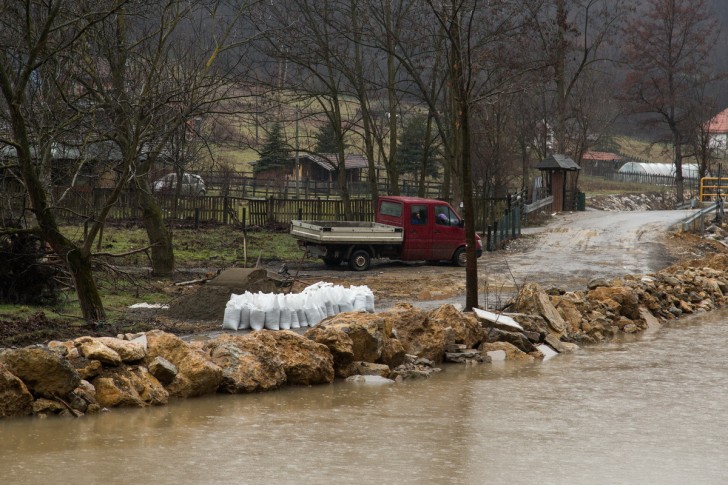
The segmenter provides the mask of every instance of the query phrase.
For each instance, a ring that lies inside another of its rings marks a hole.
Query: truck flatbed
[[[404,237],[404,228],[375,222],[351,221],[308,221],[292,220],[290,233],[296,238],[315,243],[331,243],[382,244],[402,244]]]

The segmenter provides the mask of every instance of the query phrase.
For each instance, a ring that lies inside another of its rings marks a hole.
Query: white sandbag
[[[240,310],[240,321],[238,326],[238,330],[245,330],[250,329],[250,317],[251,307],[249,303],[244,303]]]
[[[280,324],[279,326],[281,330],[290,330],[291,326],[292,319],[291,310],[287,308],[280,308]]]
[[[265,312],[259,308],[253,307],[250,313],[250,326],[252,330],[258,331],[264,329],[265,319]]]
[[[296,311],[298,318],[298,322],[300,327],[302,328],[307,327],[309,326],[306,314],[303,308],[300,308],[296,310]]]
[[[370,313],[374,313],[375,312],[374,301],[374,295],[372,294],[366,294],[365,297],[366,301],[365,305],[366,311]]]
[[[356,294],[355,298],[354,299],[353,310],[359,312],[366,312],[366,296],[362,294]]]
[[[326,317],[331,317],[335,315],[333,308],[333,305],[331,301],[326,300],[325,302],[324,300],[324,306],[326,313]]]
[[[306,317],[307,322],[309,327],[313,327],[317,325],[323,318],[323,317],[318,307],[314,306],[309,307],[305,307],[304,310]]]
[[[265,323],[264,325],[266,329],[271,330],[280,330],[280,315],[281,311],[277,308],[272,308],[265,311]]]
[[[229,330],[237,330],[239,325],[240,319],[240,310],[237,309],[231,306],[225,308],[222,328]]]
[[[340,306],[338,303],[334,302],[332,302],[332,307],[334,315],[341,313]]]
[[[297,311],[293,310],[291,312],[291,323],[290,328],[293,329],[299,329],[300,327],[299,321],[298,319],[298,315]]]
[[[340,313],[349,312],[355,311],[354,310],[353,303],[347,299],[347,300],[340,301],[338,306],[339,306]]]

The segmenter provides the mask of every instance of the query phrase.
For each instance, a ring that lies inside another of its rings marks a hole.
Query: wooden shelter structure
[[[574,160],[567,156],[562,154],[553,154],[539,162],[535,167],[542,172],[544,181],[549,194],[553,196],[553,201],[552,206],[554,211],[559,212],[564,211],[577,210],[578,196],[579,192],[577,188],[578,176],[581,167]]]

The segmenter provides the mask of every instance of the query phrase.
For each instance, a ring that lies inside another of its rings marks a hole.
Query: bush
[[[59,289],[56,277],[59,270],[47,261],[46,245],[37,235],[28,233],[15,233],[0,236],[0,303],[37,305],[52,304],[58,301]]]

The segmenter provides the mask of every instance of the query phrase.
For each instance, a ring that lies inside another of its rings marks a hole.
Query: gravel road
[[[599,277],[612,278],[628,274],[641,274],[655,272],[675,262],[675,251],[670,246],[670,227],[690,215],[692,211],[640,211],[620,212],[592,211],[555,214],[544,227],[525,229],[521,238],[512,243],[504,250],[486,253],[478,260],[479,280],[479,291],[486,306],[498,306],[512,296],[523,283],[536,282],[546,288],[554,286],[568,290],[584,289],[591,278]],[[321,262],[310,261],[298,272],[302,284],[325,281],[346,285],[367,285],[373,290],[379,306],[384,307],[400,302],[406,302],[425,307],[433,307],[444,302],[464,304],[465,270],[447,264],[429,265],[422,263],[408,263],[383,260],[375,262],[370,271],[359,273],[348,271],[344,265],[335,269],[327,269]]]
[[[628,274],[639,274],[655,272],[671,264],[675,260],[666,247],[666,239],[672,226],[690,215],[691,211],[665,211],[606,212],[592,211],[558,214],[546,226],[524,231],[525,238],[534,237],[532,248],[523,251],[510,253],[493,252],[480,261],[487,273],[511,274],[519,284],[528,281],[536,281],[545,286],[557,286],[567,289],[583,288],[590,279],[600,276],[610,278]]]

